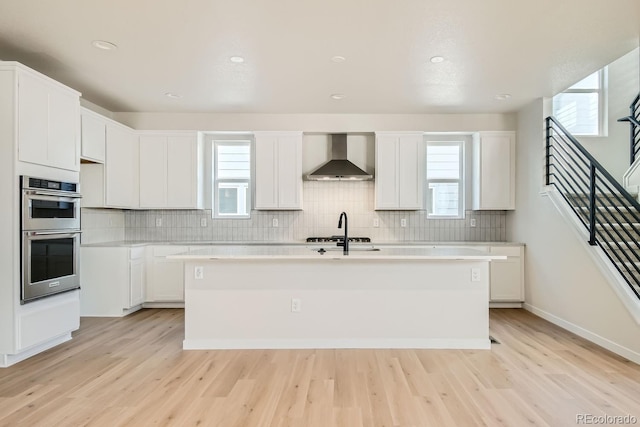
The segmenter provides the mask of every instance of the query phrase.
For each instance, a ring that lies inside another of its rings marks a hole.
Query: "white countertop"
[[[327,248],[335,245],[335,243],[283,242],[249,241],[244,242],[230,241],[139,241],[123,240],[121,241],[113,241],[81,244],[84,247],[128,247],[151,246],[219,246],[223,247],[232,246],[249,246],[262,247],[266,246],[273,247],[283,246],[292,247],[306,247],[310,246]],[[377,247],[418,247],[422,248],[437,247],[475,247],[479,246],[483,247],[496,246],[524,246],[524,244],[519,242],[489,242],[475,241],[439,242],[421,241],[391,242],[388,241],[384,242],[374,242],[364,245],[373,245]],[[360,243],[352,243],[352,247]]]
[[[221,245],[196,249],[184,253],[166,256],[171,259],[196,260],[253,260],[280,259],[313,260],[406,260],[414,259],[419,260],[483,260],[506,259],[506,256],[493,254],[481,249],[454,247],[392,247],[376,246],[376,250],[369,250],[373,245],[351,245],[349,255],[344,255],[342,249],[336,250],[335,246],[321,246],[327,251],[322,254],[318,252],[321,245],[305,246],[294,246],[272,245],[261,246],[249,245]]]

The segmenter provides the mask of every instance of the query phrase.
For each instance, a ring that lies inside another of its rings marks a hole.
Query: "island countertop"
[[[330,245],[288,246],[275,245],[271,246],[257,246],[245,245],[229,246],[225,245],[200,248],[177,254],[166,256],[170,259],[195,260],[267,260],[271,259],[326,260],[406,260],[414,259],[419,260],[491,260],[506,259],[506,256],[493,254],[485,250],[469,247],[406,247],[396,246],[392,247],[367,245],[352,245],[348,255],[343,255],[343,249]],[[320,252],[321,248],[326,252]]]

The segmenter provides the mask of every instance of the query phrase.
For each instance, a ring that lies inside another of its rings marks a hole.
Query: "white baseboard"
[[[490,300],[489,304],[489,308],[522,308],[524,303],[520,302],[491,302]]]
[[[142,304],[142,308],[184,308],[185,305],[184,302],[146,302]]]
[[[533,306],[525,302],[524,309],[552,323],[577,335],[602,347],[635,363],[640,365],[640,353],[634,351],[622,346],[599,335],[581,327],[556,316],[550,313]]]
[[[249,339],[240,340],[230,339],[192,339],[183,341],[183,350],[219,350],[242,349],[374,349],[378,348],[385,349],[490,349],[491,345],[488,335],[486,339],[368,339],[330,340],[318,339],[307,340]]]
[[[30,348],[22,352],[15,354],[6,354],[0,355],[0,368],[8,367],[27,359],[37,354],[47,350],[72,339],[71,333],[67,333],[46,342]]]

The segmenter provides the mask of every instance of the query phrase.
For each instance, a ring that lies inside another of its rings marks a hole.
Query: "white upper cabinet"
[[[416,210],[423,209],[424,153],[423,132],[376,132],[376,145],[375,210]]]
[[[20,161],[62,169],[74,171],[78,171],[80,163],[80,143],[79,134],[80,128],[79,93],[60,84],[51,79],[21,65],[8,66],[4,64],[3,68],[12,67],[16,76],[17,86],[17,119],[18,157]]]
[[[472,210],[515,210],[515,147],[516,143],[515,132],[507,131],[499,132],[480,132],[473,135],[473,185]]]
[[[135,132],[131,129],[115,123],[108,123],[106,129],[106,154],[104,171],[105,185],[105,206],[119,208],[131,209],[139,207],[139,156],[138,141]]]
[[[85,108],[81,108],[81,159],[99,163],[104,163],[105,159],[106,129],[107,122],[105,118]]]
[[[270,210],[295,210],[302,209],[302,132],[255,132],[255,190],[256,194],[255,209]]]
[[[195,132],[187,133],[163,133],[145,134],[140,136],[140,208],[169,209],[201,209],[203,202],[203,177],[201,161],[202,149]]]

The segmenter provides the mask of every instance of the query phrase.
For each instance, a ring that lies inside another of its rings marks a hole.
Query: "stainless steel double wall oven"
[[[78,183],[62,182],[25,176],[21,176],[21,254],[22,274],[21,303],[26,303],[45,297],[79,288],[80,208],[81,197]]]

